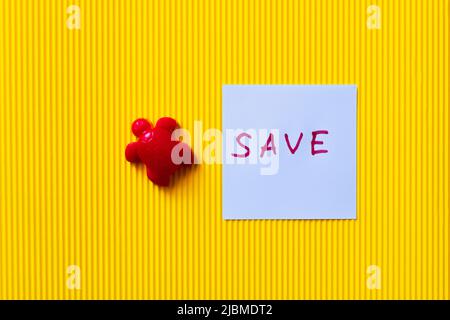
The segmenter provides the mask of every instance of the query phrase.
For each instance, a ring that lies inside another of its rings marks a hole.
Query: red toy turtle
[[[178,140],[172,140],[172,133],[178,126],[176,120],[168,117],[163,117],[157,121],[155,127],[146,119],[138,119],[133,122],[132,127],[132,132],[139,140],[128,144],[125,152],[126,158],[129,162],[136,163],[143,162],[147,169],[147,175],[150,180],[156,184],[162,186],[169,186],[170,176],[183,165],[190,165],[193,161],[193,154],[189,146]],[[183,157],[183,152],[190,152],[189,163],[179,162]],[[183,144],[176,149],[181,151],[173,156],[181,157],[177,159],[172,159],[172,149],[179,144]]]

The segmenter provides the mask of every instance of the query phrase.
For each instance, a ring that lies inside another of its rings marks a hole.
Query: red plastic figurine
[[[133,122],[132,127],[133,134],[138,138],[138,142],[133,142],[127,145],[125,153],[126,158],[129,162],[136,163],[143,162],[147,169],[147,176],[151,181],[160,186],[169,186],[170,176],[183,165],[190,165],[193,161],[193,154],[189,146],[177,140],[172,140],[171,136],[173,132],[178,126],[176,120],[168,117],[159,118],[154,128],[150,122],[145,119],[138,119]],[[180,161],[173,161],[172,156],[172,149],[179,144],[183,144],[179,150],[181,150],[179,156],[183,159],[183,152],[190,151],[190,159],[189,163],[180,163]]]

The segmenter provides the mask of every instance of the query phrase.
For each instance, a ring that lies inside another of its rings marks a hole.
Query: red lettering
[[[245,158],[249,156],[250,154],[250,148],[246,145],[241,142],[242,137],[246,137],[250,139],[252,138],[250,134],[244,132],[244,133],[239,134],[236,138],[238,144],[246,150],[245,154],[240,154],[232,153],[231,155],[234,157],[241,158]]]
[[[273,142],[273,135],[271,132],[267,140],[265,145],[262,147],[261,148],[261,152],[260,157],[264,157],[263,156],[266,151],[273,151],[274,154],[276,154],[276,148]]]
[[[319,131],[314,131],[312,132],[311,149],[311,153],[313,156],[317,154],[326,153],[328,153],[328,150],[323,149],[321,150],[317,150],[315,149],[315,145],[323,145],[323,141],[320,141],[316,140],[318,134],[328,134],[328,131],[326,130],[317,130]]]
[[[294,148],[293,149],[290,143],[288,133],[284,134],[285,140],[289,149],[292,154],[296,154],[295,153],[299,146],[303,137],[303,133],[301,132],[299,137]]]

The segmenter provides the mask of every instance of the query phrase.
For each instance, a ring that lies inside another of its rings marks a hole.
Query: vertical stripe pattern
[[[197,299],[201,298],[242,299],[338,299],[449,298],[449,1],[389,0],[166,0],[50,0],[46,1],[0,0],[0,299]],[[203,128],[221,128],[221,86],[225,84],[354,84],[358,85],[357,221],[224,221],[221,217],[221,166],[204,164],[178,174],[173,188],[159,189],[147,180],[143,166],[132,166],[124,160],[124,148],[133,138],[129,127],[134,118],[173,116],[188,130],[193,130],[195,120],[202,121]],[[69,29],[66,23],[71,14],[65,11],[71,4],[80,7],[81,29]],[[79,267],[80,289],[69,287],[78,271],[67,268],[72,265]],[[379,30],[371,24],[378,15]]]

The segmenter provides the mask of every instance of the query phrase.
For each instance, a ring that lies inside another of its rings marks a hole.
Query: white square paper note
[[[352,85],[224,85],[223,91],[223,219],[356,219],[356,115],[357,87]]]

